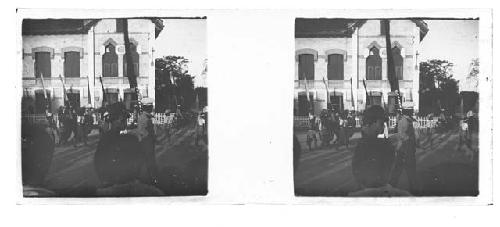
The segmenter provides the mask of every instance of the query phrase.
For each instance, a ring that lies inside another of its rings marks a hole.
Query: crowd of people
[[[311,113],[309,115],[309,128],[307,132],[307,143],[309,150],[313,150],[313,147],[318,149],[318,138],[321,142],[320,147],[326,147],[332,144],[344,145],[349,148],[349,141],[353,134],[356,126],[356,122],[354,112],[345,111],[341,114],[333,110],[327,110],[325,109],[320,113],[319,118]]]
[[[413,124],[414,120],[410,111],[403,109],[397,109],[395,133],[389,138],[388,131],[388,114],[381,106],[372,105],[363,112],[361,130],[360,128],[361,137],[354,150],[352,160],[352,170],[353,176],[359,189],[348,194],[352,196],[410,196],[418,193],[418,187],[416,173],[416,161],[415,156],[417,143]],[[353,113],[338,114],[333,111],[323,110],[320,115],[319,120],[310,114],[310,128],[307,133],[307,144],[310,150],[312,142],[317,142],[316,136],[321,139],[322,146],[328,146],[331,142],[349,146],[349,139],[353,134],[356,127],[356,121]],[[294,171],[297,171],[302,150],[295,134],[294,139]],[[400,177],[404,170],[408,179],[409,191],[398,189]]]
[[[46,120],[37,123],[23,121],[22,136],[23,140],[22,149],[23,182],[26,196],[51,196],[55,194],[42,187],[43,179],[49,170],[55,147],[69,145],[76,147],[82,144],[88,145],[89,135],[93,130],[99,131],[97,147],[94,154],[93,165],[100,182],[96,192],[96,196],[154,196],[164,194],[158,188],[159,176],[155,153],[156,131],[153,121],[154,115],[153,100],[149,98],[143,98],[140,105],[135,106],[132,111],[126,109],[124,103],[119,102],[96,109],[89,106],[78,108],[64,107],[58,108],[57,117],[50,113],[46,113]],[[207,119],[206,108],[197,116],[195,140],[196,145],[201,141],[207,142]],[[186,119],[187,113],[181,113],[179,107],[177,112],[173,113],[177,119]]]

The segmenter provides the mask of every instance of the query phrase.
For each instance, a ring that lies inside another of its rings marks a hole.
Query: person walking
[[[416,140],[415,131],[413,125],[413,120],[406,111],[405,109],[397,111],[397,121],[396,126],[397,130],[396,135],[396,159],[392,173],[391,180],[391,186],[397,187],[401,175],[403,170],[405,170],[408,180],[411,193],[416,193],[417,189],[416,168],[416,160],[415,156],[416,150]]]
[[[352,160],[352,170],[354,177],[360,188],[362,190],[384,187],[389,183],[391,172],[395,157],[395,152],[394,148],[387,139],[381,138],[377,138],[379,134],[383,133],[384,127],[384,123],[388,120],[383,108],[377,105],[373,105],[366,109],[363,115],[362,137],[359,142],[354,152]]]
[[[131,134],[136,135],[140,143],[141,150],[144,160],[144,164],[146,168],[147,175],[148,181],[155,185],[159,184],[158,183],[158,173],[156,160],[155,149],[155,145],[154,145],[156,138],[152,121],[153,115],[152,116],[153,108],[153,98],[144,98],[141,100],[142,104],[142,111],[139,113],[137,123],[137,128],[129,130],[125,130],[124,134]]]
[[[316,117],[311,113],[309,113],[309,128],[307,134],[307,144],[310,151],[312,151],[312,144],[314,141],[314,147],[317,148],[317,132]]]

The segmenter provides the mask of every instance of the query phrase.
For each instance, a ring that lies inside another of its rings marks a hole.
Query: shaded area
[[[417,164],[417,176],[418,192],[414,196],[478,196],[478,135],[474,132],[471,147],[463,146],[459,148],[459,142],[458,131],[448,131],[450,132],[429,134],[422,133],[417,136],[419,143],[416,154]],[[361,135],[356,132],[351,141],[348,149],[344,146],[333,145],[327,148],[320,148],[309,151],[306,144],[306,132],[297,132],[297,137],[302,147],[302,151],[294,179],[295,187],[295,195],[300,196],[346,196],[350,193],[360,189],[353,177],[351,163],[353,152]],[[404,171],[399,180],[398,189],[409,190],[406,173]]]
[[[157,128],[157,140],[155,149],[158,169],[159,169],[158,183],[156,186],[167,196],[207,195],[207,187],[208,155],[206,143],[201,142],[197,147],[195,143],[195,127],[193,122],[187,125],[178,129],[173,129],[169,133],[161,126]],[[94,168],[94,156],[99,138],[97,131],[94,131],[89,137],[89,146],[84,146],[74,147],[71,145],[60,146],[56,147],[48,173],[44,181],[39,187],[52,191],[58,197],[95,197],[98,189],[102,187]]]

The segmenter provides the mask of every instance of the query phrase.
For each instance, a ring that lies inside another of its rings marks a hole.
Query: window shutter
[[[314,55],[310,54],[301,54],[303,55],[299,55],[299,79],[303,80],[305,75],[307,80],[314,80]]]
[[[42,73],[44,77],[50,77],[51,75],[51,62],[50,53],[48,52],[36,52],[35,55],[35,77],[39,78]]]
[[[111,64],[111,76],[113,77],[117,77],[118,75],[118,66],[116,62],[112,63]]]
[[[343,71],[344,67],[343,62],[343,55],[339,54],[332,54],[328,56],[328,69],[327,67],[328,80],[343,80],[344,78]]]
[[[64,55],[64,73],[65,77],[80,77],[80,59],[79,52],[75,52],[71,51],[73,52],[65,52]]]
[[[381,80],[382,78],[381,66],[376,66],[375,69],[375,80]]]
[[[368,66],[368,71],[367,69],[368,73],[367,71],[367,77],[366,75],[367,80],[373,80],[374,78],[374,67],[372,66]]]

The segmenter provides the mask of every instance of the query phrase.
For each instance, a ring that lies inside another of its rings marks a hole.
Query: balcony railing
[[[350,80],[329,80],[327,81],[329,89],[330,88],[349,88],[351,83]],[[325,87],[323,80],[307,80],[307,85],[309,89],[324,89]],[[306,81],[302,80],[295,80],[295,89],[296,89],[300,88],[305,89],[305,85]]]
[[[350,89],[351,85],[351,80],[328,80],[327,82],[329,88],[335,88],[342,89],[340,88]],[[385,88],[390,89],[390,85],[388,80],[366,80],[366,85],[368,89],[373,88]],[[309,89],[323,89],[325,88],[323,80],[307,80],[307,85]],[[399,86],[403,88],[404,87],[413,87],[412,80],[399,80]],[[302,80],[295,80],[294,87],[296,89],[305,89],[305,85],[306,81]],[[358,83],[359,89],[364,87],[362,79]]]
[[[65,81],[65,85],[68,89],[72,86],[77,87],[83,87],[87,86],[88,81],[88,77],[67,77],[62,79]],[[105,85],[122,85],[120,84],[129,85],[128,77],[103,77],[102,80]],[[30,87],[37,86],[42,87],[42,82],[41,78],[29,77],[23,77],[23,87]],[[60,78],[56,77],[52,77],[46,78],[44,76],[44,85],[47,87],[55,87],[62,86]],[[138,84],[144,84],[148,83],[148,77],[138,77]],[[96,83],[100,83],[99,81],[99,77],[95,77]]]

